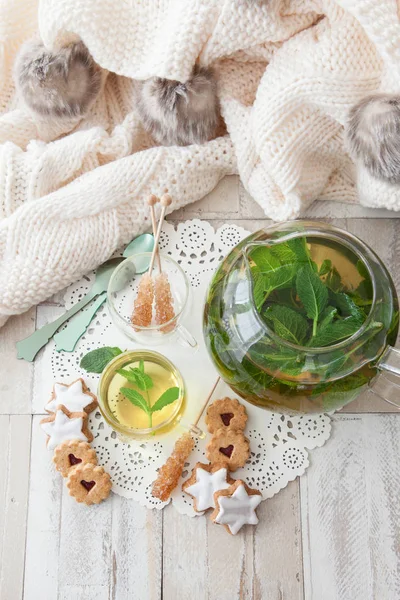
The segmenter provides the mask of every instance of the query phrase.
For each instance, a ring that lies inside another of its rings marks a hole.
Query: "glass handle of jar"
[[[178,325],[177,329],[178,339],[179,343],[183,346],[193,348],[191,349],[195,349],[199,346],[196,340],[190,333],[183,325]]]
[[[398,382],[396,382],[395,378],[400,376],[400,350],[392,347],[388,346],[380,358],[376,366],[377,366],[381,373],[378,377],[374,378],[370,384],[370,389],[388,403],[400,409],[400,378]]]

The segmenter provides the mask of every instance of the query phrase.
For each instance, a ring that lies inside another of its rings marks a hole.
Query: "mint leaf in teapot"
[[[80,362],[80,367],[90,373],[95,373],[100,374],[111,360],[123,352],[119,347],[102,347],[89,352],[83,356]]]
[[[306,337],[308,328],[307,320],[293,309],[285,306],[275,304],[268,307],[264,314],[265,320],[273,322],[275,333],[284,339],[298,345],[302,345]]]
[[[330,272],[332,268],[332,264],[331,260],[327,259],[325,259],[322,263],[318,273],[320,277],[321,277],[328,274]]]
[[[316,334],[318,321],[320,315],[326,306],[328,299],[328,291],[317,274],[314,271],[307,267],[303,267],[298,273],[296,281],[296,289],[299,297],[307,312],[307,317],[313,320],[313,336]]]

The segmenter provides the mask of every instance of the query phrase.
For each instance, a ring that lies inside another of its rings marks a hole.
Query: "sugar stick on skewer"
[[[131,322],[134,327],[147,327],[151,325],[152,319],[154,292],[155,293],[153,280],[152,277],[152,272],[154,265],[155,257],[158,250],[158,244],[161,232],[161,230],[167,207],[171,204],[172,201],[169,195],[164,195],[161,200],[162,207],[160,219],[155,238],[151,260],[148,272],[143,275],[140,281],[138,289],[138,293],[134,303],[134,309],[131,318]]]
[[[151,219],[152,223],[153,235],[155,239],[157,232],[157,226],[154,206],[159,202],[159,198],[153,194],[151,194],[148,199],[147,202],[150,208]],[[160,255],[158,247],[157,248],[157,260],[159,272],[161,273],[162,271]]]
[[[168,500],[172,492],[177,486],[188,458],[193,449],[195,443],[194,438],[198,433],[202,434],[202,432],[198,427],[198,423],[216,388],[220,380],[219,376],[193,424],[191,426],[190,431],[185,433],[179,437],[174,446],[173,452],[164,465],[159,470],[157,478],[153,484],[152,489],[152,496],[157,498],[164,502]]]

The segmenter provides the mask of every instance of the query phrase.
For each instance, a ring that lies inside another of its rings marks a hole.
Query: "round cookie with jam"
[[[54,453],[53,458],[56,468],[61,474],[63,477],[67,477],[71,469],[75,468],[78,464],[90,464],[97,465],[97,458],[95,450],[91,447],[89,443],[74,439],[65,441],[56,447]]]
[[[244,435],[242,431],[237,431],[229,429],[219,429],[214,434],[207,446],[206,456],[209,461],[213,464],[218,463],[232,471],[244,466],[250,455],[250,446],[249,441]]]
[[[77,502],[89,505],[99,503],[109,496],[112,486],[110,476],[102,466],[97,466],[89,463],[84,465],[79,465],[72,469],[68,476],[66,484],[70,494]]]
[[[225,398],[217,400],[208,407],[205,419],[206,424],[209,432],[212,434],[220,429],[228,429],[240,431],[244,431],[247,420],[247,413],[245,408],[237,399]]]

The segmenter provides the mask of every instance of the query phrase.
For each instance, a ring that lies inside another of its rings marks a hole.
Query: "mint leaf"
[[[328,290],[321,281],[319,277],[311,268],[303,267],[298,273],[296,281],[296,285],[297,293],[306,310],[307,316],[313,320],[313,336],[315,335],[318,321],[320,315],[326,306],[328,299]]]
[[[290,287],[296,272],[296,268],[295,264],[281,264],[280,260],[274,255],[269,247],[260,246],[251,252],[250,257],[257,267],[252,269],[253,277],[255,272],[261,274],[263,277],[263,285],[265,294],[264,301],[272,291],[279,288]],[[259,289],[261,289],[261,283],[258,283]]]
[[[121,387],[120,391],[131,403],[140,408],[148,414],[151,412],[146,400],[140,393],[130,388]]]
[[[358,321],[360,326],[365,321],[365,316],[358,306],[356,305],[348,294],[344,293],[340,293],[330,292],[330,298],[336,305],[340,311],[341,316],[346,317],[352,316],[356,320]]]
[[[264,302],[265,296],[264,277],[258,272],[253,272],[253,295],[254,301],[257,309],[259,312]]]
[[[122,353],[121,349],[117,347],[102,347],[89,352],[83,356],[80,362],[80,367],[84,369],[90,373],[101,373],[109,362],[118,355]]]
[[[363,261],[359,260],[358,260],[356,265],[358,272],[364,280],[365,279],[370,279],[370,275],[368,270]]]
[[[327,287],[329,287],[332,291],[336,292],[342,290],[343,286],[341,281],[341,277],[339,273],[335,267],[334,266],[327,276],[325,280],[325,283]]]
[[[180,387],[170,387],[162,394],[151,408],[151,412],[155,412],[161,410],[166,406],[172,403],[178,399],[180,394]]]
[[[325,275],[329,273],[330,272],[332,268],[332,264],[331,260],[327,259],[325,259],[322,263],[318,273],[320,277]]]
[[[337,310],[335,307],[328,305],[322,312],[320,316],[320,321],[319,326],[320,328],[324,328],[328,325],[333,322],[333,321],[337,315]]]
[[[148,375],[141,371],[139,366],[139,368],[122,369],[118,369],[117,372],[124,377],[130,382],[136,384],[142,391],[146,391],[152,388],[154,384],[152,378]]]
[[[273,323],[275,333],[284,339],[298,345],[302,345],[307,335],[308,325],[305,318],[294,310],[288,307],[275,304],[267,309],[264,314],[265,318]]]
[[[344,319],[335,321],[334,323],[329,324],[325,327],[319,329],[316,334],[312,339],[310,343],[312,347],[321,347],[335,344],[351,336],[359,330],[360,324],[358,320],[351,316]]]
[[[145,372],[144,367],[144,361],[142,360],[140,360],[139,365],[139,370],[143,373]]]

